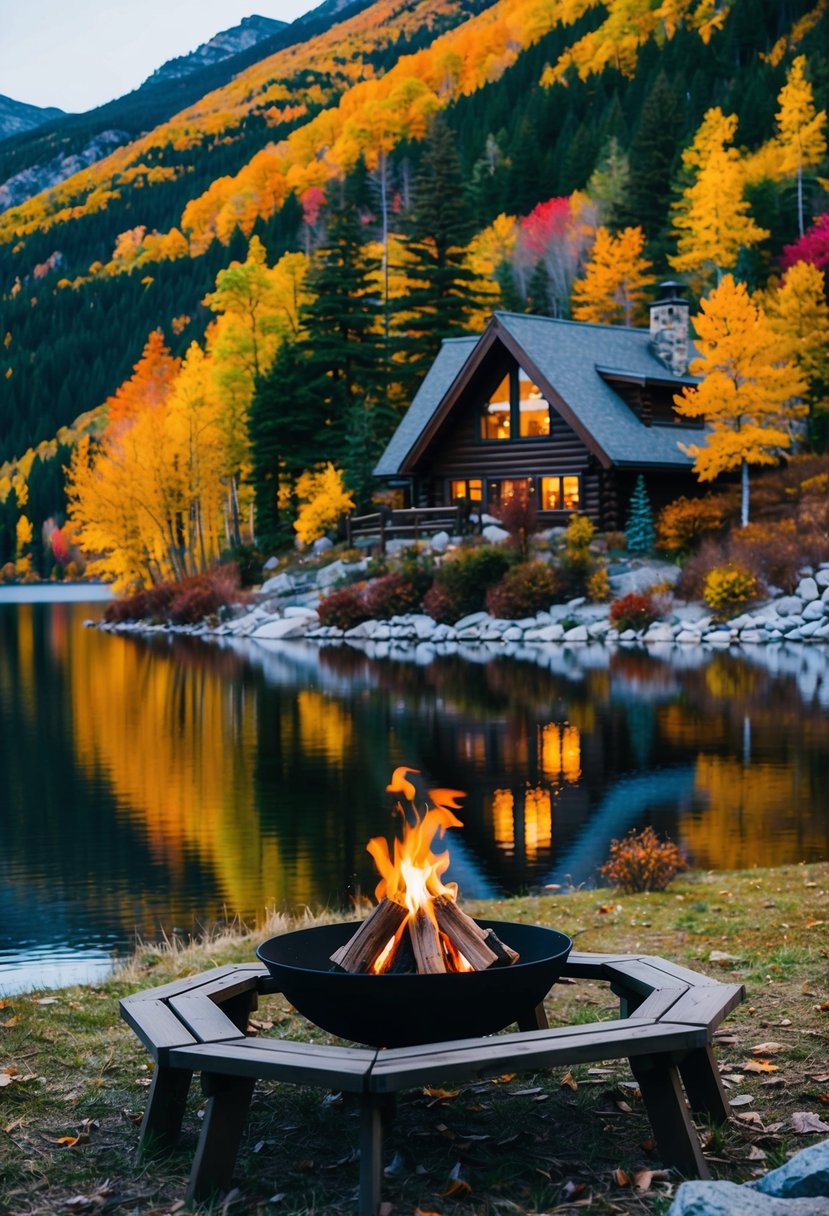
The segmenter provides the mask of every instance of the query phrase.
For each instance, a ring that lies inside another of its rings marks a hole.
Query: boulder
[[[482,531],[482,535],[487,542],[491,544],[497,544],[502,543],[508,540],[510,535],[505,529],[493,523],[485,526]]]
[[[263,564],[262,571],[268,573],[277,568],[279,564],[279,559],[275,556],[270,556]]]
[[[744,1185],[725,1181],[690,1181],[681,1184],[666,1216],[829,1216],[829,1199],[799,1198],[785,1199],[759,1194],[756,1190]]]
[[[647,630],[644,640],[648,643],[668,643],[674,641],[674,634],[672,626],[667,622],[655,622]]]
[[[562,625],[558,623],[553,623],[529,630],[524,634],[524,640],[528,642],[559,642],[564,636],[564,629]]]
[[[829,588],[829,567],[820,566],[822,567],[814,575],[816,584],[821,588]]]
[[[300,618],[284,617],[273,619],[262,624],[251,635],[256,641],[275,640],[285,640],[304,637],[313,622],[307,617]]]
[[[589,640],[587,629],[584,625],[578,625],[565,632],[563,640],[570,643],[583,643]]]
[[[291,594],[295,589],[295,583],[293,578],[288,574],[283,572],[265,581],[261,588],[261,592],[266,595],[284,595]]]
[[[681,645],[699,645],[702,634],[697,630],[684,628],[680,630],[675,639],[676,642]]]
[[[807,622],[812,621],[822,621],[826,618],[824,610],[826,606],[820,599],[816,599],[807,603],[802,614],[803,620]]]
[[[318,555],[324,553],[333,548],[333,542],[327,537],[322,536],[313,541],[312,549],[313,553]]]
[[[323,588],[331,587],[345,576],[347,572],[343,562],[338,559],[318,571],[316,578],[316,583],[318,587]]]
[[[803,605],[801,599],[797,596],[783,596],[774,603],[778,616],[799,616],[802,611]]]
[[[444,531],[440,531],[431,536],[431,547],[435,552],[442,553],[446,550],[450,543],[450,537],[448,532]]]
[[[486,611],[478,611],[460,619],[455,623],[454,628],[458,634],[481,625],[485,622],[489,622],[491,619]]]
[[[796,590],[796,595],[803,601],[807,603],[814,600],[818,599],[820,594],[816,580],[813,577],[809,576],[801,579]]]
[[[319,618],[317,611],[310,607],[302,605],[286,606],[283,614],[285,618],[304,619],[315,622],[314,623],[318,622]]]

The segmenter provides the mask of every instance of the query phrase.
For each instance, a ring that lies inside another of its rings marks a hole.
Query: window
[[[518,369],[519,436],[524,437],[541,437],[551,435],[549,403],[544,399],[539,388],[533,383],[522,369]]]
[[[577,510],[580,504],[580,486],[578,476],[552,476],[541,478],[541,509],[546,511]]]
[[[522,369],[515,367],[503,379],[484,405],[480,420],[480,438],[487,441],[499,441],[514,438],[537,438],[549,436],[551,432],[550,407],[539,389]]]
[[[527,498],[535,494],[535,486],[532,478],[515,478],[489,482],[488,490],[488,500],[490,506],[503,505],[516,496]]]
[[[460,499],[465,499],[471,502],[483,502],[483,483],[481,479],[458,479],[450,481],[450,501],[454,502]]]
[[[485,405],[481,418],[481,438],[485,440],[502,440],[509,439],[511,435],[511,403],[510,376],[508,375],[501,382]]]

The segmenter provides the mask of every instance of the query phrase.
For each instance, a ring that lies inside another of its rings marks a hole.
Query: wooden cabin
[[[654,509],[684,493],[698,492],[691,459],[679,446],[701,442],[703,426],[678,415],[672,398],[685,385],[697,382],[688,375],[688,305],[674,283],[666,283],[651,310],[650,329],[590,324],[522,314],[495,312],[482,336],[446,340],[374,471],[395,492],[400,507],[445,507],[459,501],[468,501],[472,509],[497,515],[500,505],[517,492],[535,496],[543,527],[566,523],[573,511],[588,515],[601,530],[623,529],[636,478],[642,473]]]

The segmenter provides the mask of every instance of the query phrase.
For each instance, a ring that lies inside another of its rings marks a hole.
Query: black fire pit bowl
[[[406,1046],[492,1034],[529,1015],[544,998],[562,971],[573,943],[562,932],[533,925],[481,920],[482,929],[490,928],[521,956],[518,963],[477,972],[437,974],[355,974],[332,970],[330,955],[353,936],[360,922],[320,926],[276,936],[261,944],[255,953],[280,983],[282,993],[303,1015],[320,1028],[353,1042],[380,1047]]]

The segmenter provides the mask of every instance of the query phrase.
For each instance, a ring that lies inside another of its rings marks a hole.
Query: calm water
[[[593,880],[611,839],[648,822],[679,841],[697,866],[718,869],[829,858],[829,804],[823,760],[829,750],[829,654],[816,648],[764,649],[738,654],[549,649],[538,660],[445,656],[429,664],[302,644],[206,643],[187,639],[118,637],[83,628],[84,619],[101,616],[102,604],[0,602],[0,992],[94,977],[136,939],[210,924],[234,913],[253,921],[268,908],[339,907],[377,881],[364,845],[370,836],[395,830],[384,787],[395,765],[421,769],[435,784],[468,790],[461,830],[450,833],[451,870],[466,898]]]

